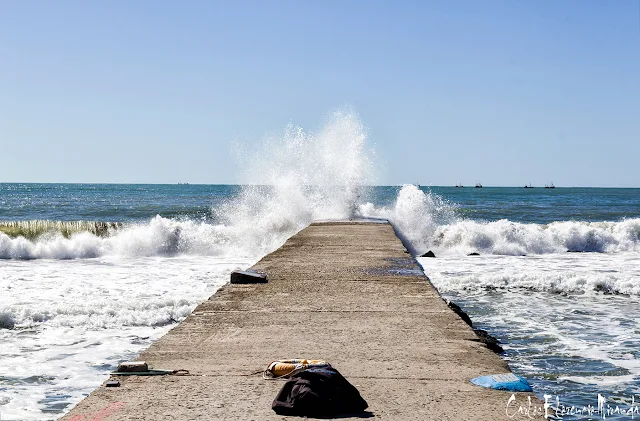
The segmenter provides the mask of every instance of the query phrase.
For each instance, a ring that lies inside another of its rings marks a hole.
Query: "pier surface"
[[[451,311],[425,276],[417,263],[406,251],[389,223],[324,222],[314,223],[291,238],[279,249],[263,258],[252,268],[268,274],[269,283],[248,285],[227,284],[195,309],[188,318],[140,354],[139,359],[158,369],[186,369],[191,373],[186,376],[117,377],[122,386],[115,388],[99,387],[61,419],[67,421],[105,420],[265,420],[291,418],[276,415],[270,407],[284,380],[265,380],[259,373],[273,360],[292,358],[322,359],[329,362],[356,386],[369,405],[368,412],[359,416],[382,420],[475,420],[528,419],[534,415],[526,399],[532,397],[533,406],[539,409],[543,405],[530,394],[516,393],[517,400],[507,405],[512,393],[487,389],[471,384],[470,379],[478,376],[510,372],[507,364],[478,341],[470,327]]]

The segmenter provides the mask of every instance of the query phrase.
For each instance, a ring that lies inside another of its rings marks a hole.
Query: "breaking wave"
[[[127,225],[112,231],[106,236],[97,235],[88,231],[75,232],[66,237],[60,231],[49,231],[33,239],[29,239],[23,236],[12,238],[0,232],[0,259],[58,259],[91,258],[109,255],[132,257],[184,254],[223,255],[226,242],[230,241],[227,227],[192,221],[178,221],[157,216],[148,223]]]
[[[434,233],[430,242],[434,248],[461,253],[479,252],[480,253],[506,255],[518,255],[572,252],[593,252],[608,253],[640,250],[640,219],[636,218],[613,222],[595,222],[561,221],[545,225],[520,223],[504,220],[486,223],[466,220],[439,227]]]
[[[422,250],[428,248],[431,239],[440,226],[456,220],[456,206],[444,200],[439,196],[432,193],[426,193],[414,185],[404,185],[398,193],[395,203],[392,207],[377,207],[371,203],[366,203],[359,206],[359,214],[364,217],[386,219],[390,221],[405,244],[414,255]]]
[[[343,219],[353,217],[387,218],[413,254],[419,255],[429,250],[442,254],[467,254],[524,255],[568,252],[619,252],[640,250],[640,218],[611,222],[560,221],[547,224],[522,223],[505,220],[487,222],[464,219],[459,216],[458,206],[429,191],[425,191],[414,185],[402,186],[392,206],[379,206],[368,201],[369,185],[373,184],[373,151],[366,146],[367,134],[357,115],[348,111],[337,111],[331,115],[323,128],[315,134],[289,124],[279,136],[267,139],[255,150],[241,156],[245,184],[234,198],[212,209],[215,223],[187,219],[179,220],[156,216],[146,223],[122,225],[118,223],[38,221],[0,223],[0,259],[60,259],[91,258],[109,255],[132,257],[176,255],[236,256],[261,256],[276,249],[289,237],[318,219]]]
[[[372,183],[372,151],[366,147],[366,132],[357,115],[349,111],[337,111],[330,115],[323,129],[316,133],[306,132],[302,128],[291,125],[287,126],[282,135],[265,140],[257,151],[241,156],[246,184],[235,198],[212,210],[218,224],[199,221],[169,219],[157,216],[145,224],[134,224],[112,227],[105,223],[63,223],[55,221],[38,221],[5,223],[12,231],[7,234],[0,229],[0,259],[59,259],[90,258],[108,255],[132,257],[181,254],[218,256],[235,255],[259,256],[274,250],[288,238],[317,219],[343,219],[357,215],[357,203],[368,194],[365,186]]]
[[[570,251],[575,252],[619,252],[640,250],[640,218],[628,219],[616,222],[594,222],[564,221],[554,222],[546,225],[514,222],[507,220],[487,222],[469,220],[458,217],[456,205],[449,203],[433,193],[425,192],[413,185],[405,185],[401,189],[393,206],[378,208],[369,202],[359,207],[360,213],[367,217],[385,218],[391,221],[413,254],[422,254],[428,250],[432,250],[447,254],[465,254],[474,253],[504,255],[517,255],[557,253]]]
[[[315,180],[293,176],[270,180],[275,184],[268,186],[246,186],[235,199],[214,210],[223,223],[215,224],[190,220],[175,220],[157,216],[145,224],[117,225],[100,232],[49,230],[34,238],[22,236],[12,237],[0,231],[0,259],[60,259],[89,258],[111,255],[131,257],[178,255],[182,254],[216,256],[238,255],[259,256],[276,249],[289,237],[316,219],[342,219],[356,216],[389,219],[413,255],[419,255],[430,249],[441,254],[467,254],[472,253],[519,256],[523,255],[574,252],[593,252],[608,253],[640,250],[640,217],[614,222],[559,221],[544,225],[503,220],[487,222],[462,219],[456,216],[457,206],[432,193],[426,192],[411,184],[401,188],[392,207],[377,207],[371,203],[360,203],[360,199],[366,197],[366,189],[357,184],[311,185]],[[109,224],[97,224],[103,228]]]
[[[21,236],[26,238],[33,239],[47,233],[58,233],[67,238],[73,234],[86,231],[98,236],[103,236],[108,235],[123,225],[121,223],[111,222],[87,221],[61,221],[39,220],[29,220],[25,221],[0,221],[0,232],[12,237],[17,237]]]

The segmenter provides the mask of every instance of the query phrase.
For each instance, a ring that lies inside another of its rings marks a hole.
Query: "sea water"
[[[500,339],[512,370],[528,379],[538,397],[551,396],[555,405],[598,406],[598,394],[608,405],[628,407],[640,392],[640,327],[638,315],[640,293],[640,189],[557,188],[553,189],[421,187],[417,186],[365,187],[375,183],[375,158],[361,122],[353,114],[337,112],[317,134],[288,125],[280,137],[271,138],[243,161],[249,165],[243,186],[210,185],[0,184],[0,224],[9,234],[0,233],[0,417],[4,420],[45,420],[58,418],[108,377],[120,361],[130,359],[177,324],[228,280],[231,269],[248,267],[315,219],[362,217],[388,218],[416,257],[431,249],[437,258],[418,258],[429,278],[443,296],[457,302],[473,319],[475,327],[484,329]],[[627,419],[623,415],[607,419]]]

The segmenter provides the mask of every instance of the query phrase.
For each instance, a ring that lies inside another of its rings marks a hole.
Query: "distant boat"
[[[463,187],[462,183],[458,184],[454,187],[459,188],[463,188],[464,186]]]
[[[554,184],[552,183],[549,185],[545,185],[545,188],[549,188],[551,189],[555,188]]]
[[[531,184],[531,182],[529,185],[525,185],[524,188],[534,188]]]
[[[475,188],[481,188],[483,187],[481,183],[477,183],[475,186]]]

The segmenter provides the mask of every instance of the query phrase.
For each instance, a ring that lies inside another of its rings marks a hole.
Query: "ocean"
[[[356,217],[389,218],[415,257],[432,250],[436,258],[416,257],[441,294],[461,306],[478,327],[500,339],[512,371],[525,377],[542,400],[547,394],[554,404],[580,407],[602,403],[628,408],[640,389],[640,189],[570,188],[429,187],[413,185],[368,187],[372,165],[359,122],[342,116],[318,134],[306,134],[289,126],[280,144],[261,150],[250,174],[260,173],[263,184],[227,185],[42,184],[0,183],[0,420],[48,420],[60,417],[107,378],[120,361],[130,359],[185,318],[200,303],[228,281],[230,270],[249,267],[314,220]],[[626,419],[630,416],[613,414],[606,419]]]

